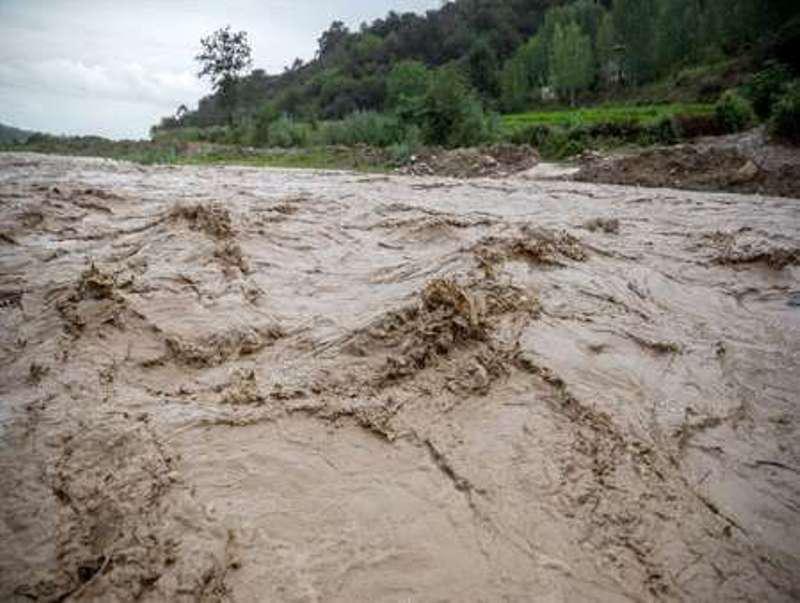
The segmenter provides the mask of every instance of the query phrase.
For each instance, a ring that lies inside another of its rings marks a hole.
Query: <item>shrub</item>
[[[589,126],[589,132],[593,137],[602,138],[611,138],[629,141],[634,141],[640,137],[644,129],[639,123],[633,120],[627,120],[623,121],[612,121],[602,122]]]
[[[320,126],[317,139],[320,144],[353,146],[357,144],[365,144],[377,147],[386,147],[399,142],[403,139],[404,131],[397,117],[374,112],[355,112],[342,120],[326,122]]]
[[[421,104],[422,130],[424,141],[428,144],[448,147],[471,146],[490,141],[498,127],[485,113],[481,104],[467,84],[462,74],[452,67],[445,67],[438,70],[433,77]]]
[[[734,91],[730,90],[723,94],[714,107],[715,117],[724,131],[732,133],[742,131],[752,124],[754,117],[752,108],[749,102]]]
[[[537,124],[522,128],[513,132],[510,137],[510,141],[515,144],[527,144],[537,148],[541,147],[548,138],[552,135],[553,127],[541,124]]]
[[[226,144],[236,145],[249,144],[251,137],[252,126],[249,120],[244,120],[229,128],[222,142]]]
[[[398,119],[392,116],[374,112],[356,112],[345,120],[357,141],[376,147],[385,147],[397,142],[402,139],[403,133]]]
[[[248,143],[254,146],[263,146],[269,144],[269,130],[271,125],[280,118],[280,114],[273,103],[265,103],[256,115],[250,128],[248,135]]]
[[[459,112],[446,139],[446,145],[453,148],[474,146],[493,141],[497,130],[496,121],[492,116],[487,116],[483,109],[481,102],[476,98],[467,98],[460,108]]]
[[[421,140],[421,133],[418,126],[412,125],[406,128],[404,135],[403,140],[388,147],[390,162],[394,165],[404,165],[408,163],[412,155],[416,154],[422,145]]]
[[[791,74],[788,68],[782,64],[776,63],[752,76],[745,88],[745,92],[750,101],[757,116],[762,119],[766,119],[771,115],[773,107],[785,90],[791,78]]]
[[[518,130],[511,135],[510,141],[515,144],[529,144],[538,150],[542,158],[549,160],[564,159],[579,154],[587,147],[591,133],[588,129],[580,127],[566,129],[561,127],[538,124]]]
[[[724,133],[720,125],[714,116],[708,115],[678,115],[674,117],[677,130],[683,138],[690,139],[702,136],[712,136]]]
[[[585,133],[579,129],[567,131],[560,128],[554,128],[550,136],[544,140],[543,144],[538,149],[543,158],[559,160],[568,158],[579,154],[587,148],[587,143]]]
[[[308,128],[303,124],[296,122],[287,116],[283,116],[270,124],[268,128],[266,141],[268,146],[286,148],[303,146],[307,143],[308,137]]]
[[[416,61],[406,60],[397,63],[387,77],[387,91],[386,106],[394,108],[402,108],[420,98],[424,95],[429,83],[430,75],[427,67],[423,63]]]
[[[156,142],[172,142],[176,143],[189,142],[196,142],[229,143],[232,134],[231,130],[228,126],[218,125],[201,128],[199,127],[185,127],[168,130],[157,130],[152,133],[152,139]]]
[[[391,165],[400,166],[408,164],[411,158],[415,154],[414,150],[406,143],[402,142],[401,143],[397,143],[388,147],[389,160]]]
[[[671,116],[664,116],[654,124],[646,128],[645,136],[648,142],[653,142],[659,144],[674,144],[682,138],[679,122]]]
[[[796,145],[800,145],[800,81],[796,81],[789,86],[786,92],[775,105],[770,125],[770,129],[775,136]]]

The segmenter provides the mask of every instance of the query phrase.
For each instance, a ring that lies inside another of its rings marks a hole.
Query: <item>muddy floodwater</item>
[[[144,167],[104,160],[1,154],[0,170],[0,601],[60,601],[791,601],[800,595],[800,200],[515,178],[491,181],[222,167]]]

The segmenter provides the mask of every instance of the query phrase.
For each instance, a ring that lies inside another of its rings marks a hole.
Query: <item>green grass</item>
[[[86,137],[65,138],[48,137],[24,144],[0,144],[0,151],[23,152],[101,157],[149,165],[234,165],[260,167],[320,169],[342,169],[369,172],[387,172],[392,168],[385,152],[364,147],[315,147],[288,149],[257,149],[228,145],[201,144],[189,145],[177,143],[138,141],[115,141]]]
[[[635,123],[641,125],[648,125],[656,123],[663,117],[677,115],[713,115],[713,105],[694,103],[665,104],[640,106],[630,105],[615,105],[573,109],[546,110],[504,115],[501,120],[504,128],[511,131],[532,125],[562,126],[570,127],[603,123]]]
[[[10,144],[0,144],[0,151],[21,152],[30,152],[79,156],[99,157],[136,162],[142,164],[166,164],[175,163],[178,157],[179,150],[176,145],[156,143],[145,141],[113,141],[96,137],[53,137],[37,135],[24,143]]]
[[[354,149],[326,147],[316,147],[282,150],[245,150],[234,147],[212,149],[208,151],[189,155],[177,156],[176,163],[186,165],[237,165],[259,167],[322,169],[344,169],[369,172],[378,172],[387,171],[391,168],[383,158],[366,156]]]

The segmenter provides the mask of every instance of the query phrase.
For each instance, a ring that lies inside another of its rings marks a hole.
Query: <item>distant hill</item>
[[[708,65],[723,65],[727,60],[744,58],[757,64],[773,57],[800,72],[797,47],[800,42],[800,0],[451,0],[424,14],[394,12],[352,31],[338,20],[319,36],[317,54],[308,63],[298,59],[281,74],[269,75],[261,68],[242,78],[235,93],[235,114],[240,117],[287,114],[307,121],[338,119],[359,110],[386,111],[397,96],[392,90],[414,81],[410,60],[430,70],[453,66],[460,70],[487,108],[515,113],[540,105],[544,88],[560,81],[563,104],[567,88],[581,90],[585,97],[601,99],[623,88],[633,89],[682,72],[703,74]],[[230,115],[218,93],[201,98],[197,109],[165,118],[162,127],[225,125]],[[723,86],[731,87],[732,82],[707,81],[699,100],[715,100]],[[742,69],[740,59],[732,73],[733,80]],[[394,79],[391,72],[399,66],[401,72]]]
[[[27,131],[0,123],[0,144],[4,144],[14,142],[24,142],[36,132]]]

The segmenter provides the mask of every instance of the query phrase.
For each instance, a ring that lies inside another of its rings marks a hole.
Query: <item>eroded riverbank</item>
[[[0,154],[0,296],[1,538],[0,593],[11,600],[362,600],[792,600],[800,596],[800,455],[798,395],[800,388],[800,204],[789,199],[524,180],[484,181],[239,168],[145,167],[99,160]]]

